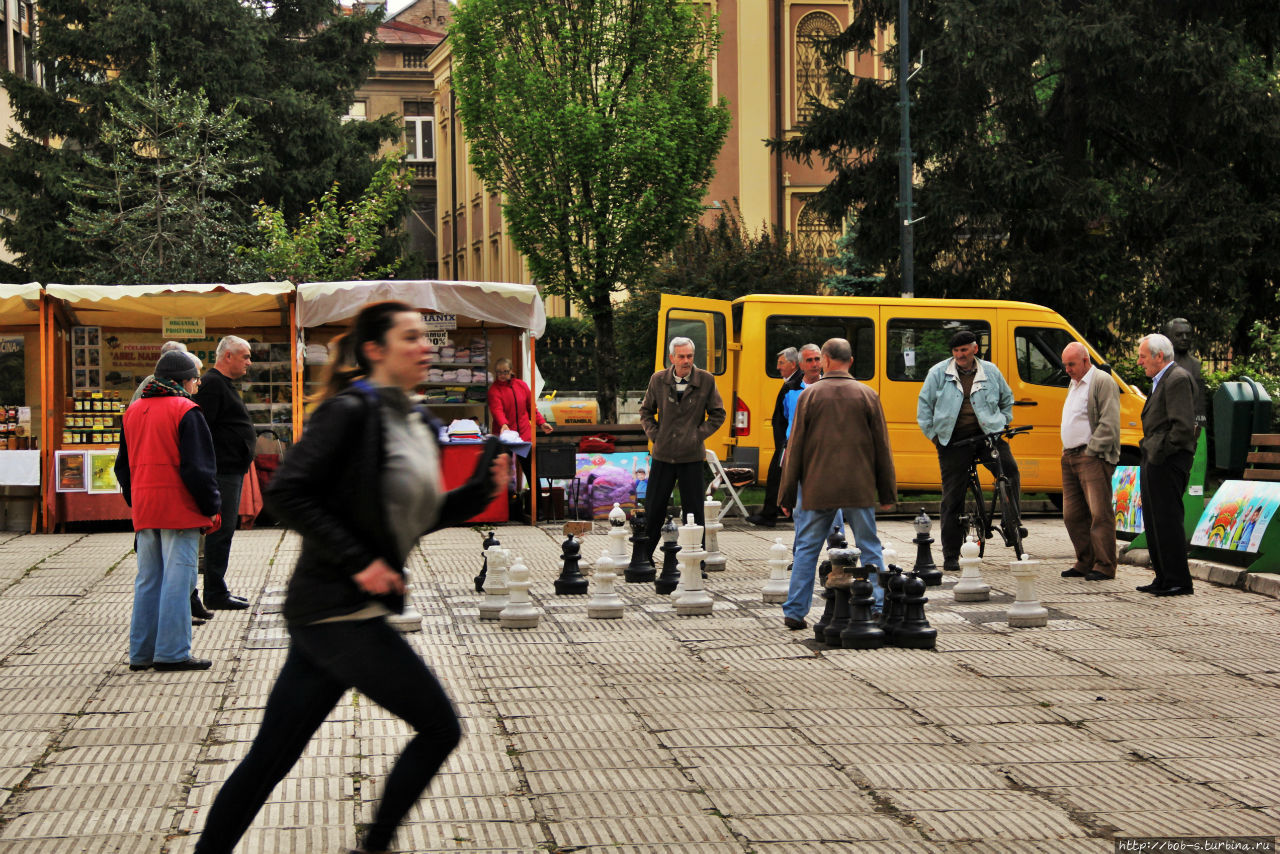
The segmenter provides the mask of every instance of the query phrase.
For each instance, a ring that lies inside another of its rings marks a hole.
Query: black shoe
[[[1108,576],[1093,570],[1091,570],[1084,575],[1084,579],[1087,581],[1113,580],[1114,576]]]
[[[776,527],[777,522],[776,517],[771,517],[760,514],[754,514],[747,517],[746,520],[751,525],[762,527],[772,528]]]
[[[205,608],[196,592],[193,591],[190,598],[191,615],[195,620],[206,621],[212,619],[214,615],[211,611]]]
[[[804,620],[788,617],[784,617],[783,621],[786,628],[792,631],[804,630],[807,626],[807,624]]]
[[[1148,584],[1139,586],[1135,588],[1137,592],[1154,593],[1163,589],[1158,583],[1153,582]]]
[[[211,660],[188,657],[187,659],[173,662],[154,662],[152,666],[158,671],[181,671],[206,670],[210,668],[212,664]]]
[[[1190,595],[1194,593],[1194,588],[1190,585],[1184,586],[1175,586],[1153,591],[1153,595],[1160,597],[1178,596],[1185,595]]]
[[[1087,573],[1074,568],[1072,568],[1061,572],[1061,577],[1065,578],[1078,577],[1085,577]]]
[[[137,672],[146,670],[152,667],[152,663],[139,663],[141,664],[130,663],[128,666],[130,671]]]
[[[224,598],[209,599],[206,595],[205,606],[212,610],[243,610],[249,607],[246,599],[229,595]]]
[[[960,567],[958,563],[950,563],[944,562],[942,569],[947,572],[960,572]]]

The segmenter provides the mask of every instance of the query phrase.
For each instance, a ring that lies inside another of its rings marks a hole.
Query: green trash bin
[[[1215,464],[1217,468],[1236,473],[1244,470],[1250,448],[1250,438],[1252,434],[1270,432],[1272,412],[1272,402],[1266,390],[1250,378],[1246,377],[1242,381],[1223,383],[1214,395],[1213,408],[1214,422]]]

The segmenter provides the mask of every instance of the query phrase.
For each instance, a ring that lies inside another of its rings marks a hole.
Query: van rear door
[[[724,425],[707,441],[706,446],[715,451],[721,460],[729,458],[733,443],[731,429],[734,419],[736,366],[740,347],[732,342],[731,302],[679,295],[661,294],[655,370],[662,370],[669,366],[667,355],[669,342],[675,337],[685,337],[693,341],[695,349],[695,365],[710,372],[715,378],[727,415]]]

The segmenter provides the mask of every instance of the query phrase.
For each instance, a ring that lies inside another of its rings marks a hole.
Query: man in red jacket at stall
[[[530,421],[531,393],[528,385],[522,380],[513,376],[511,359],[501,358],[494,366],[495,380],[488,389],[487,400],[494,431],[500,434],[503,430],[512,430],[518,433],[522,442],[532,441],[532,429]],[[517,457],[527,481],[531,476],[531,454]],[[551,433],[553,428],[535,408],[533,413],[539,428],[545,433]]]

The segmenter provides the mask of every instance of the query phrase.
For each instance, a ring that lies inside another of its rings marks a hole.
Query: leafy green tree
[[[247,236],[242,213],[231,208],[225,196],[261,170],[235,151],[246,134],[247,120],[230,109],[214,115],[202,90],[191,94],[164,84],[154,63],[145,87],[121,82],[116,103],[108,104],[108,115],[101,128],[98,152],[84,152],[84,170],[68,180],[73,193],[67,222],[62,226],[82,265],[62,268],[72,281],[123,284],[159,282],[238,282],[252,273],[237,249]]]
[[[1278,317],[1276,270],[1280,270],[1280,96],[1273,56],[1280,36],[1280,5],[1262,0],[1162,3],[1155,0],[990,0],[920,0],[911,4],[911,45],[925,47],[923,63],[912,80],[911,136],[915,150],[916,293],[925,296],[1022,298],[1055,307],[1089,337],[1105,346],[1160,326],[1173,315],[1189,317],[1203,338],[1247,348],[1253,320]],[[882,57],[895,76],[889,81],[855,79],[841,63],[852,52],[873,50],[878,33],[896,26],[897,1],[866,0],[848,30],[826,45],[833,95],[796,139],[773,141],[774,148],[805,160],[819,159],[835,176],[817,201],[833,223],[854,217],[852,249],[896,291],[900,288],[897,158],[899,127],[896,47]]]
[[[0,221],[0,233],[28,277],[55,282],[87,261],[60,223],[68,222],[78,180],[94,170],[85,156],[108,160],[113,156],[101,146],[102,127],[125,85],[144,86],[154,45],[160,77],[186,93],[203,91],[213,115],[234,108],[248,120],[245,135],[228,155],[252,159],[261,170],[254,180],[254,195],[282,209],[291,222],[336,180],[352,194],[365,187],[376,166],[371,160],[381,141],[397,133],[392,120],[342,123],[356,89],[372,69],[378,46],[373,40],[378,14],[346,13],[328,0],[42,0],[34,59],[44,71],[44,86],[10,73],[0,74],[21,131],[10,135],[8,150],[0,154],[0,208],[9,214]],[[223,198],[247,219],[250,204],[230,191]]]
[[[736,203],[724,208],[710,227],[699,222],[632,290],[629,298],[617,308],[620,350],[632,355],[621,367],[623,389],[645,389],[655,363],[660,296],[664,293],[730,300],[752,293],[815,295],[823,292],[823,277],[830,270],[815,266],[797,250],[784,229],[765,227],[755,234],[745,227]]]
[[[470,160],[489,189],[503,193],[508,233],[544,292],[566,296],[594,320],[597,345],[597,388],[602,417],[614,421],[619,377],[612,294],[635,284],[701,213],[702,197],[731,119],[723,101],[712,100],[710,62],[718,46],[718,33],[699,7],[679,0],[463,0],[449,32],[457,62],[453,77],[460,115],[471,144]]]
[[[261,203],[254,209],[259,245],[248,252],[253,261],[274,280],[288,280],[297,283],[312,281],[345,281],[388,278],[399,268],[398,256],[378,265],[377,255],[389,236],[397,229],[409,189],[409,181],[398,156],[383,157],[377,172],[360,198],[348,203],[341,203],[337,181],[301,218],[297,226],[290,228],[281,209]]]

